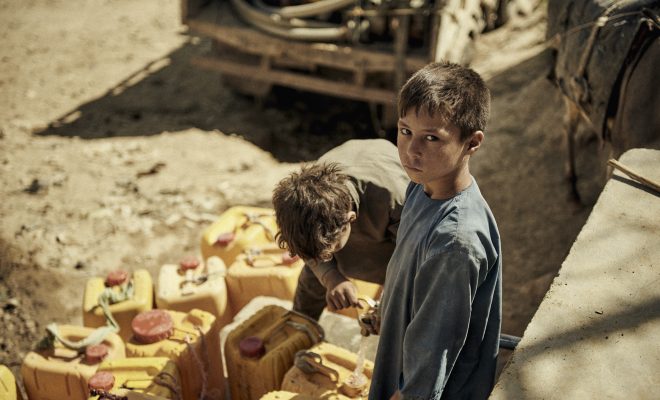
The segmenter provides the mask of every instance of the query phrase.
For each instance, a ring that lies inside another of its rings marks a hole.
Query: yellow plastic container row
[[[282,382],[282,390],[310,395],[316,398],[330,398],[326,396],[341,396],[336,398],[349,399],[366,399],[373,371],[373,363],[368,360],[363,360],[362,376],[358,379],[354,379],[353,375],[357,364],[357,355],[343,348],[325,342],[314,345],[302,359],[307,368],[302,369],[295,365],[285,375]]]
[[[162,335],[162,339],[156,338],[153,342],[150,340],[146,341],[134,334],[126,346],[128,357],[166,357],[175,362],[181,375],[181,386],[184,399],[198,399],[204,385],[205,371],[207,372],[206,383],[206,397],[213,399],[221,399],[223,394],[224,382],[219,343],[219,331],[215,323],[216,319],[212,314],[201,310],[194,309],[187,313],[165,310],[154,310],[149,313],[162,312],[170,315],[172,323],[172,329]]]
[[[29,399],[42,400],[57,400],[62,399],[83,400],[88,398],[88,381],[96,372],[102,360],[90,360],[76,351],[66,348],[57,341],[54,348],[49,350],[29,352],[24,359],[21,370],[24,385]],[[120,359],[125,357],[125,346],[118,334],[110,333],[102,343],[107,351],[106,360]],[[61,336],[65,339],[72,341],[78,341],[88,336],[95,329],[68,325],[62,325],[57,328]]]
[[[226,265],[231,265],[238,255],[253,247],[261,247],[274,243],[274,238],[278,229],[273,209],[256,207],[236,206],[228,209],[211,225],[203,232],[201,242],[201,253],[204,259],[214,256],[221,258]]]
[[[228,376],[232,400],[248,400],[257,399],[270,391],[279,390],[285,373],[293,366],[294,357],[297,351],[310,348],[314,344],[322,340],[324,335],[321,327],[315,322],[278,306],[271,305],[262,309],[240,325],[228,335],[225,345],[225,353]]]
[[[153,308],[153,285],[150,273],[144,269],[140,269],[133,272],[132,278],[134,289],[134,295],[132,298],[109,306],[110,311],[120,327],[119,335],[126,341],[131,337],[131,322],[138,313],[149,310]],[[103,278],[97,277],[88,280],[86,286],[83,301],[83,325],[89,327],[98,327],[106,325],[107,323],[101,307],[98,307],[98,299],[106,287],[106,283]],[[121,290],[121,285],[117,285],[112,288],[117,291]]]
[[[0,365],[0,399],[5,400],[21,400],[20,393],[17,389],[15,379],[12,373],[9,368],[4,365]]]
[[[231,322],[232,314],[229,309],[226,282],[225,284],[226,267],[223,261],[217,257],[211,257],[204,263],[194,259],[183,260],[179,265],[168,264],[161,267],[157,283],[156,302],[158,308],[184,312],[188,312],[193,309],[199,309],[213,314],[220,328]]]
[[[287,251],[272,245],[260,249],[254,248],[239,256],[229,269],[226,280],[230,301],[234,314],[241,310],[249,301],[258,296],[268,296],[275,297],[285,300],[293,300],[299,276],[305,263],[300,259],[290,257]]]
[[[105,392],[120,396],[128,396],[128,399],[159,400],[175,399],[179,396],[172,389],[178,391],[180,396],[180,384],[181,380],[178,369],[173,361],[165,357],[151,357],[149,358],[128,358],[119,360],[105,361],[98,368],[99,373],[107,372],[112,374],[114,381],[111,388]],[[100,396],[90,396],[90,400],[96,400]]]

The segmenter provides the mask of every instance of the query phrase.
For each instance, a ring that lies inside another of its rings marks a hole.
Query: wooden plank
[[[193,65],[203,68],[217,71],[229,75],[281,85],[298,89],[317,92],[334,96],[362,101],[369,101],[393,106],[396,100],[396,92],[388,90],[360,87],[345,83],[290,72],[274,70],[265,71],[259,65],[250,65],[217,58],[205,57],[196,57],[191,60]]]
[[[194,19],[190,19],[188,23],[189,27],[198,34],[204,35],[245,52],[257,55],[267,54],[275,59],[288,59],[295,62],[308,64],[312,63],[352,71],[356,71],[362,68],[367,72],[393,72],[395,68],[395,58],[393,54],[377,51],[364,50],[350,46],[327,43],[311,43],[287,41],[267,35],[253,28],[236,26],[230,26]],[[414,72],[428,63],[427,58],[413,55],[409,55],[405,61],[405,67],[407,71]]]
[[[401,15],[394,18],[393,25],[395,28],[395,60],[394,87],[398,90],[402,87],[408,75],[405,69],[405,62],[407,53],[408,45],[410,22],[410,15]]]

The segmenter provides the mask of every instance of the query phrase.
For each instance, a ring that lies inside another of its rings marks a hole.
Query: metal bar
[[[408,46],[408,42],[410,22],[410,15],[402,15],[394,18],[392,24],[395,31],[395,41],[394,45],[395,49],[395,60],[394,87],[397,91],[402,87],[404,82],[407,77],[406,68],[406,55]]]
[[[505,334],[501,333],[503,334],[500,334],[500,340],[499,347],[501,348],[513,350],[515,349],[521,340],[521,337]]]

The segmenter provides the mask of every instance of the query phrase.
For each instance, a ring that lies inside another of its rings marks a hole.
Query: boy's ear
[[[349,222],[353,222],[357,219],[357,215],[355,211],[349,211],[347,215],[348,217]]]
[[[467,143],[467,153],[470,155],[474,154],[479,148],[484,138],[484,134],[483,131],[479,130],[474,132],[468,140]]]

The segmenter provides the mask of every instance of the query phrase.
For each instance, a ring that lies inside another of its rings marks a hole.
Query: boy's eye
[[[400,134],[404,135],[408,136],[406,135],[411,135],[411,131],[409,129],[405,128],[400,128],[399,130]]]
[[[426,141],[435,141],[439,140],[438,137],[431,135],[426,135],[425,138]]]

